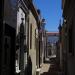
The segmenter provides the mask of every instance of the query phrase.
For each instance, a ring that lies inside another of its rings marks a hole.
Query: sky
[[[60,20],[62,16],[61,2],[61,0],[34,0],[34,3],[37,8],[40,9],[42,17],[43,18],[45,18],[46,22],[46,23],[45,27],[47,31],[52,32],[58,32],[58,28],[60,21]]]

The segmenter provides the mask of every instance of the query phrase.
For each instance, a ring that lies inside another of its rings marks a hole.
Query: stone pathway
[[[44,63],[42,66],[41,71],[41,75],[63,75],[58,73],[60,73],[59,68],[58,64],[57,66],[55,60],[56,59],[52,59],[51,64],[50,62],[48,63]]]
[[[43,64],[41,70],[40,74],[41,72],[41,74],[45,72],[49,72],[48,71],[50,67],[50,64]]]

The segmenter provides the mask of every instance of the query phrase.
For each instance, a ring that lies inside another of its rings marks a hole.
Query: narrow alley
[[[75,0],[0,0],[0,22],[0,75],[75,75]]]

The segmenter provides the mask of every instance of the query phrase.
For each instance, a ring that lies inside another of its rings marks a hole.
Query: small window
[[[32,47],[32,23],[30,26],[30,50]]]

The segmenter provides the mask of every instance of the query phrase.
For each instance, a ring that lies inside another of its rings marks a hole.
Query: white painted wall
[[[20,31],[20,25],[22,22],[21,18],[24,18],[23,24],[24,23],[24,27],[25,27],[25,14],[21,8],[18,8],[18,11],[17,11],[17,27],[16,27],[16,37]],[[17,73],[18,71],[20,72],[20,70],[19,70],[19,57],[20,57],[20,49],[18,50],[19,51],[18,54],[19,54],[19,56],[18,56],[18,60],[16,61],[17,68],[18,68]],[[26,54],[24,53],[23,55],[25,56],[23,58],[24,58],[24,63],[26,62],[25,60],[26,60]],[[24,64],[24,68],[25,68],[25,64]],[[25,58],[24,58],[25,57]],[[18,61],[18,62],[17,61]]]
[[[20,32],[20,25],[22,22],[21,18],[24,18],[24,21],[23,22],[25,26],[25,14],[21,8],[18,9],[18,11],[17,11],[17,34],[18,34],[18,32]],[[24,26],[24,27],[26,27]]]

